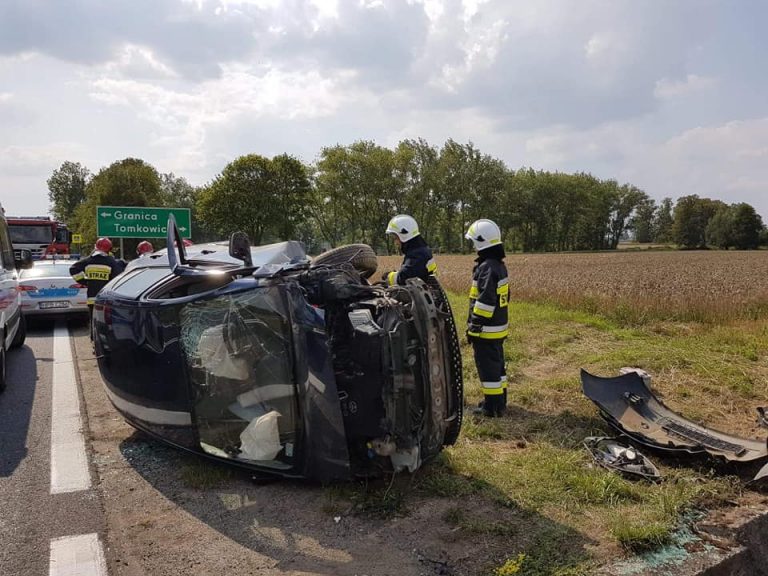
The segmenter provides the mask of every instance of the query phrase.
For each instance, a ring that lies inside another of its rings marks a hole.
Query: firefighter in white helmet
[[[505,255],[499,227],[491,220],[481,219],[474,222],[469,228],[465,237],[472,241],[478,256],[473,272],[471,288],[467,329],[467,336],[473,347],[475,362],[485,398],[479,407],[478,412],[490,417],[502,416],[506,408],[507,385],[503,346],[503,342],[508,334],[508,309],[509,293],[508,274],[504,261]]]
[[[404,256],[403,262],[399,270],[385,273],[382,278],[388,285],[404,285],[409,278],[419,277],[426,282],[430,282],[430,276],[434,275],[437,266],[433,258],[432,251],[420,233],[417,223],[414,218],[408,215],[397,215],[390,220],[385,233],[394,236],[395,240]]]

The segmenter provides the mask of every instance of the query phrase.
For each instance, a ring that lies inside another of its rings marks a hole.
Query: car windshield
[[[255,461],[260,465],[281,469],[293,468],[297,434],[296,389],[294,382],[292,363],[291,328],[285,304],[278,287],[266,287],[188,304],[181,310],[181,342],[189,367],[195,402],[195,414],[201,448],[210,454],[231,459]]]
[[[55,264],[51,263],[36,263],[32,268],[28,269],[22,270],[20,274],[20,278],[27,279],[35,278],[58,277],[69,277],[69,268],[75,261],[62,261]]]
[[[9,227],[12,244],[23,244],[27,243],[40,244],[49,244],[53,239],[53,233],[50,225],[15,225],[11,224]]]

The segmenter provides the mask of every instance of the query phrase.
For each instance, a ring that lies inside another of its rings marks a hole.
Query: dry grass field
[[[570,308],[609,316],[625,323],[634,324],[657,319],[684,321],[721,321],[758,318],[768,314],[768,251],[739,252],[733,251],[680,251],[553,254],[510,254],[506,261],[510,276],[511,297],[521,301],[551,303]],[[449,290],[462,294],[468,292],[474,256],[449,256],[437,256],[438,272],[441,283]],[[402,258],[393,256],[380,258],[380,270],[396,268]]]
[[[510,410],[504,418],[492,420],[468,416],[458,442],[422,473],[415,485],[429,493],[456,501],[441,521],[455,528],[458,538],[482,539],[490,560],[476,574],[589,574],[628,555],[667,545],[692,516],[737,502],[765,507],[768,499],[746,486],[753,468],[726,466],[712,459],[677,459],[647,451],[666,477],[660,485],[631,481],[593,467],[581,444],[586,435],[616,435],[599,417],[596,407],[580,393],[579,368],[601,375],[615,375],[621,366],[638,366],[652,373],[654,391],[672,409],[699,423],[741,436],[766,438],[768,431],[757,425],[755,407],[768,405],[768,252],[622,252],[583,254],[510,255],[507,260],[511,283],[510,336],[505,342],[505,356],[510,377]],[[438,256],[439,280],[449,291],[458,326],[464,326],[473,256]],[[367,487],[367,499],[381,503],[388,498],[400,514],[420,492],[397,484],[390,490],[378,492]],[[466,405],[473,406],[482,396],[469,345],[463,342]],[[401,257],[381,257],[379,273],[399,266]],[[500,502],[504,512],[489,520],[487,507]]]

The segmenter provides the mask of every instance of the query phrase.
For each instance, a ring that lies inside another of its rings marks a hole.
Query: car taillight
[[[37,287],[30,285],[19,285],[16,289],[20,292],[25,292],[36,291]]]
[[[87,286],[77,283],[76,283],[69,286],[70,289],[85,289],[86,287]]]

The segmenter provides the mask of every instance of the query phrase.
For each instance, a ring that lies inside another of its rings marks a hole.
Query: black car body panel
[[[617,377],[602,378],[581,370],[583,393],[598,406],[603,417],[616,429],[638,442],[657,449],[695,453],[705,452],[711,455],[722,457],[729,461],[749,462],[768,456],[768,448],[766,441],[738,437],[704,427],[682,417],[669,409],[653,394],[642,376],[633,370]]]
[[[94,312],[95,346],[108,397],[129,423],[176,446],[263,472],[328,481],[415,468],[454,441],[461,415],[461,370],[452,351],[459,348],[439,291],[417,280],[395,288],[371,286],[350,266],[313,266],[296,241],[251,249],[251,263],[228,255],[225,244],[199,245],[137,261],[99,293]]]

